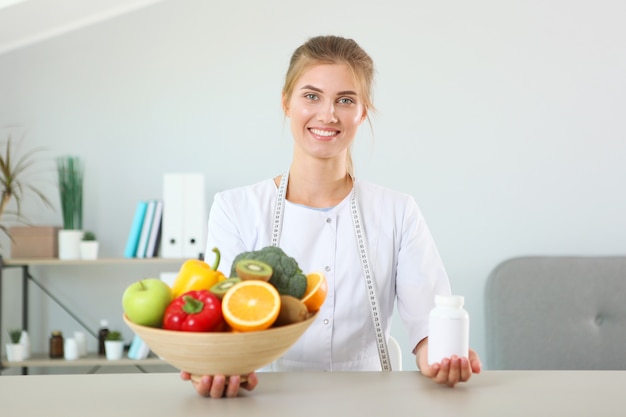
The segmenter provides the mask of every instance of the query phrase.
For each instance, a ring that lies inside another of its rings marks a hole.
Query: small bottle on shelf
[[[49,343],[49,358],[64,358],[64,341],[63,336],[61,331],[57,330],[52,331]]]
[[[108,322],[107,320],[101,320],[100,323],[100,328],[98,334],[98,354],[104,356],[105,354],[105,341],[108,334],[109,333]]]

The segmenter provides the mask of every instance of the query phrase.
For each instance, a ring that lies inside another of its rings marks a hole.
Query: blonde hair
[[[282,93],[285,101],[289,101],[297,81],[303,73],[312,67],[321,63],[334,64],[346,64],[351,70],[360,89],[359,96],[368,112],[375,110],[372,98],[372,89],[374,74],[374,64],[371,58],[354,40],[336,36],[319,36],[310,38],[302,45],[296,49],[292,55],[286,75]],[[348,149],[346,164],[349,175],[355,174],[350,149]]]

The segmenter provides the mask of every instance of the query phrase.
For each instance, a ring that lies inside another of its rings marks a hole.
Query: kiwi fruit
[[[274,326],[281,326],[300,322],[306,320],[308,317],[308,310],[304,303],[298,298],[288,295],[280,295],[281,305],[278,317],[274,323]]]
[[[273,271],[272,267],[265,262],[253,259],[244,259],[237,262],[235,267],[236,269],[237,276],[243,280],[262,280],[267,282],[272,277]]]
[[[232,277],[225,280],[219,282],[214,285],[208,290],[215,295],[221,300],[227,291],[242,280],[238,277]]]

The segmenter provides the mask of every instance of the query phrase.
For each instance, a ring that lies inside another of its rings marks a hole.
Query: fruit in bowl
[[[291,347],[313,322],[326,297],[328,287],[323,273],[315,272],[304,275],[294,259],[289,257],[279,248],[263,248],[262,250],[243,253],[233,261],[230,278],[204,279],[206,275],[220,275],[219,271],[214,271],[207,265],[194,265],[194,270],[202,270],[203,279],[197,279],[188,273],[189,262],[184,263],[172,289],[174,296],[168,305],[162,305],[138,312],[158,316],[158,320],[137,320],[141,315],[124,303],[124,321],[150,348],[153,352],[179,370],[190,373],[194,379],[204,375],[246,375],[269,364],[281,356]],[[135,285],[125,291],[125,297]],[[179,288],[179,294],[175,293],[174,288]],[[220,252],[215,249],[218,258]]]

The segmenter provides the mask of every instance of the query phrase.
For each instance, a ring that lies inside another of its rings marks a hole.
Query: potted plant
[[[105,352],[107,360],[118,360],[122,358],[124,349],[124,343],[122,335],[119,331],[113,330],[108,333],[105,339]]]
[[[80,251],[81,259],[86,260],[93,260],[97,259],[98,254],[99,244],[94,233],[90,231],[86,231],[83,235],[82,240],[80,243]]]
[[[22,335],[22,329],[9,329],[10,343],[6,343],[7,360],[13,362],[18,362],[23,361],[26,357],[26,345],[20,343],[20,339]]]
[[[52,208],[52,205],[46,196],[36,187],[31,183],[27,182],[27,179],[32,180],[34,172],[33,167],[38,163],[37,156],[44,148],[36,148],[21,155],[15,150],[11,135],[9,134],[3,154],[0,154],[0,220],[5,216],[10,216],[10,220],[18,223],[27,224],[27,220],[22,213],[22,201],[25,196],[30,193],[34,194],[47,208]],[[13,240],[10,232],[5,225],[0,224],[0,231]],[[14,203],[15,209],[12,210],[9,203]]]
[[[59,259],[80,259],[80,245],[83,235],[82,229],[83,211],[83,166],[79,157],[71,156],[57,157],[58,182],[63,218],[63,230],[59,230]]]

